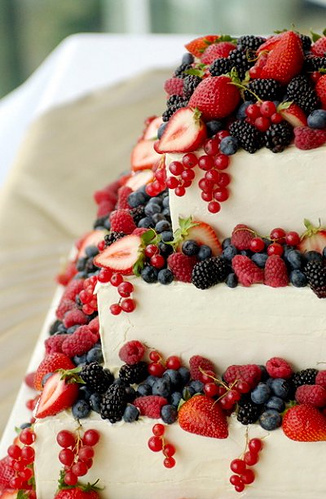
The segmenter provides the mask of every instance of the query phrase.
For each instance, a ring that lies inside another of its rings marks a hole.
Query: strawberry
[[[99,254],[95,256],[94,261],[95,265],[113,270],[125,275],[130,275],[133,271],[133,266],[139,258],[139,252],[142,242],[140,236],[136,235],[129,235],[118,240],[106,248]]]
[[[79,388],[79,382],[83,382],[75,372],[81,368],[77,368],[72,370],[66,370],[60,369],[49,377],[46,382],[37,406],[35,417],[38,418],[44,418],[48,416],[52,416],[71,407],[78,398]]]
[[[236,380],[240,380],[245,381],[249,384],[252,389],[257,386],[260,381],[262,376],[262,372],[259,366],[255,364],[250,364],[246,365],[235,365],[229,366],[223,375],[223,379],[230,385],[234,383]]]
[[[191,41],[185,45],[185,48],[192,54],[196,57],[200,58],[207,48],[209,46],[212,44],[217,42],[217,40],[221,37],[218,35],[207,35],[205,36],[199,37]]]
[[[227,41],[222,41],[224,42],[219,42],[211,45],[207,48],[201,57],[201,63],[208,65],[212,64],[216,59],[221,58],[227,58],[230,52],[236,48],[236,45],[232,43]]]
[[[157,132],[159,127],[162,123],[162,117],[153,116],[147,120],[145,129],[143,133],[142,139],[149,140],[153,140],[157,139]]]
[[[321,227],[321,225],[315,227],[309,220],[305,219],[304,222],[306,230],[301,236],[299,245],[297,247],[298,250],[303,253],[310,251],[316,251],[322,253],[324,248],[326,247],[326,228]]]
[[[215,77],[210,76],[206,78],[197,86],[190,99],[188,105],[191,108],[197,108],[201,111],[203,119],[207,121],[214,119],[218,119],[226,117],[234,111],[240,102],[240,90],[234,85],[233,85],[230,77],[224,75]]]
[[[88,233],[84,236],[82,240],[79,241],[79,243],[77,259],[84,257],[86,254],[86,248],[89,246],[97,246],[99,242],[101,242],[104,238],[104,237],[107,233],[107,231],[103,229],[99,229],[101,230],[94,230]]]
[[[62,353],[56,353],[49,355],[45,356],[45,357],[39,365],[36,372],[35,377],[34,383],[35,389],[39,391],[43,389],[42,384],[42,380],[47,373],[52,373],[61,368],[64,369],[73,369],[75,366],[69,357]]]
[[[133,192],[137,190],[141,187],[147,184],[153,180],[154,176],[153,171],[150,169],[144,169],[133,174],[128,178],[125,184],[126,186],[131,188]]]
[[[88,326],[81,326],[72,334],[68,334],[62,344],[62,352],[66,355],[71,358],[75,356],[82,355],[89,351],[95,344],[98,340],[98,335],[93,333]]]
[[[187,152],[194,151],[202,145],[206,137],[206,127],[201,117],[201,113],[192,109],[188,108],[182,108],[173,114],[168,123],[160,140],[154,143],[154,148],[158,153],[173,152]]]
[[[326,36],[322,36],[317,39],[317,40],[311,47],[311,52],[316,56],[321,57],[325,57],[326,55]]]
[[[275,288],[280,287],[286,287],[289,283],[289,279],[286,265],[283,259],[278,255],[270,255],[267,259],[265,266],[265,271],[264,280],[264,284]]]
[[[322,105],[322,109],[326,110],[326,75],[324,75],[320,77],[316,85],[315,89],[319,99],[320,99]]]
[[[132,216],[129,211],[130,210],[124,209],[119,209],[112,212],[110,216],[111,231],[122,232],[126,234],[131,234],[136,227]]]
[[[249,257],[242,255],[236,255],[232,260],[232,266],[240,284],[247,287],[253,284],[260,283],[264,282],[264,270],[258,267]]]
[[[10,483],[10,480],[15,477],[15,471],[9,463],[10,462],[10,458],[8,456],[0,460],[0,492],[2,487],[9,487]]]
[[[326,141],[326,130],[320,129],[315,129],[307,127],[300,127],[294,127],[294,136],[295,134],[294,142],[295,146],[300,149],[304,150],[308,150],[316,148],[322,146]]]
[[[159,158],[159,154],[155,151],[153,146],[154,144],[153,140],[141,139],[136,145],[133,149],[131,155],[131,163],[132,171],[135,171],[152,168],[155,163]]]
[[[282,425],[283,430],[286,436],[292,440],[305,442],[322,441],[326,441],[326,417],[316,408],[312,406],[301,404],[291,408],[284,414]]]
[[[124,344],[119,351],[119,358],[127,364],[132,365],[136,364],[142,360],[145,353],[146,348],[140,341],[136,340],[131,340]]]
[[[295,393],[295,400],[300,404],[312,405],[312,406],[321,408],[326,406],[326,389],[316,383],[315,385],[302,385],[298,387]]]
[[[177,95],[182,96],[183,94],[183,79],[177,77],[173,77],[168,79],[167,79],[164,84],[164,89],[167,93],[169,95]]]
[[[139,409],[141,415],[156,419],[160,418],[161,408],[168,403],[167,399],[163,397],[156,395],[150,395],[146,396],[142,396],[137,398],[133,401],[133,405]]]
[[[216,372],[215,371],[215,367],[213,363],[208,359],[199,355],[195,355],[190,358],[189,363],[191,379],[203,381],[202,380],[203,371],[207,372],[208,371]]]
[[[180,252],[177,252],[170,255],[167,260],[168,266],[172,272],[174,276],[178,281],[190,283],[192,279],[192,272],[194,267],[197,262],[197,256],[187,256]]]
[[[195,395],[182,405],[179,411],[178,418],[180,427],[185,431],[199,435],[215,438],[223,439],[228,437],[228,429],[226,416],[221,408],[214,399],[211,398],[204,395]]]
[[[231,239],[231,244],[237,248],[235,249],[242,250],[246,250],[250,248],[250,245],[251,241],[256,235],[255,231],[247,226],[248,225],[241,224],[237,224],[239,225],[236,225],[232,232]]]
[[[75,487],[71,488],[67,487],[60,490],[55,495],[54,499],[100,499],[100,494],[96,491],[100,489],[89,484],[85,486],[79,485]]]
[[[283,119],[290,123],[293,127],[304,126],[308,125],[307,124],[307,118],[304,112],[297,104],[293,103],[291,103],[288,107],[282,108],[282,103],[278,108],[278,112],[282,115]]]
[[[269,40],[260,46],[258,53],[265,53],[266,50],[269,50],[265,64],[261,69],[260,78],[272,78],[278,81],[283,85],[288,84],[293,77],[300,73],[304,60],[302,45],[299,35],[292,31],[288,31],[281,34],[273,41]]]

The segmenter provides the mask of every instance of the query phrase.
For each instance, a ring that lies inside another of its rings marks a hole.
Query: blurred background
[[[326,26],[326,0],[146,0],[0,0],[0,97],[5,95],[24,81],[62,40],[71,34],[84,32],[127,33],[172,33],[176,34],[189,33],[195,34],[222,33],[238,34],[251,33],[269,34],[275,29],[289,28],[294,25],[300,32],[309,33],[311,28],[320,33]]]

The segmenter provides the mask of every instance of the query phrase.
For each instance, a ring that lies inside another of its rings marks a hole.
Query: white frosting
[[[295,230],[301,234],[304,230],[303,219],[307,218],[317,225],[319,217],[326,224],[325,200],[326,180],[325,170],[326,166],[326,146],[306,151],[299,150],[294,146],[290,146],[281,153],[276,154],[264,148],[251,155],[242,150],[230,157],[230,165],[225,172],[230,174],[232,180],[229,185],[230,195],[229,199],[221,204],[221,211],[215,215],[208,212],[207,205],[201,198],[201,191],[198,186],[198,181],[203,177],[205,172],[195,167],[196,177],[191,187],[186,190],[185,196],[177,197],[172,189],[170,192],[170,204],[171,216],[174,229],[178,227],[178,217],[186,218],[192,215],[194,219],[206,222],[213,226],[221,239],[230,236],[235,225],[243,222],[263,235],[268,235],[273,228],[282,227],[287,230]],[[183,154],[169,154],[166,159],[168,175],[168,166],[172,160],[181,160]]]
[[[264,448],[260,454],[261,458],[255,467],[256,481],[240,494],[236,493],[228,481],[231,475],[230,462],[244,453],[247,428],[230,418],[229,437],[221,440],[199,436],[185,432],[176,424],[166,427],[165,438],[176,447],[176,467],[167,470],[163,465],[163,452],[155,453],[149,450],[147,443],[152,434],[153,420],[144,419],[134,423],[117,423],[112,425],[95,417],[81,421],[84,431],[91,428],[96,429],[101,433],[101,438],[95,449],[94,464],[83,481],[94,482],[100,478],[100,485],[106,487],[101,493],[102,499],[182,499],[233,499],[238,496],[253,499],[288,499],[292,497],[298,499],[322,499],[325,495],[324,461],[321,457],[325,447],[325,442],[311,443],[298,443],[286,438],[280,428],[268,434],[257,425],[249,427],[249,438],[260,437],[264,438]],[[37,499],[48,499],[54,496],[61,466],[57,457],[60,449],[56,442],[56,435],[61,429],[75,430],[78,424],[67,411],[54,418],[36,422],[37,439],[35,443],[36,454],[35,467],[37,478]]]

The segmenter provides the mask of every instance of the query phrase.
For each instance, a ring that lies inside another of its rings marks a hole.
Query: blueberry
[[[164,242],[168,242],[173,241],[174,238],[173,233],[172,231],[163,231],[161,234],[161,240]]]
[[[97,246],[90,245],[92,246],[88,246],[85,248],[85,252],[87,256],[88,257],[92,257],[96,256],[99,252]]]
[[[296,250],[292,250],[287,254],[286,258],[291,268],[295,270],[300,270],[303,265],[304,261],[304,257],[302,253],[299,252],[301,251]]]
[[[104,222],[104,228],[108,230],[110,230],[111,226],[111,224],[108,216]]]
[[[326,245],[323,250],[323,257],[326,258]]]
[[[158,282],[159,282],[164,285],[168,285],[169,284],[173,281],[174,277],[172,272],[168,269],[161,269],[158,273]]]
[[[83,386],[80,386],[78,394],[78,399],[89,400],[91,395],[92,395],[93,391],[89,389],[86,385],[81,385]]]
[[[320,253],[316,251],[309,251],[305,253],[305,257],[307,262],[314,261],[322,262],[323,261],[323,257],[322,257],[321,253]]]
[[[267,253],[254,253],[251,258],[252,260],[258,267],[263,268],[264,268],[268,257]]]
[[[223,122],[216,120],[213,120],[206,122],[206,128],[208,137],[212,137],[213,136],[217,133],[222,130],[224,126],[223,123]]]
[[[230,238],[225,238],[222,243],[222,249],[224,249],[230,245],[231,243],[231,238],[229,237]]]
[[[86,355],[86,362],[88,363],[95,362],[102,363],[103,361],[103,355],[101,347],[98,345],[88,351]]]
[[[253,253],[249,250],[241,250],[240,253],[242,256],[246,256],[250,258],[251,258],[252,254]]]
[[[259,418],[259,422],[262,428],[268,431],[271,431],[276,429],[281,426],[282,421],[282,417],[281,416],[276,410],[270,409],[268,410],[263,412]]]
[[[228,287],[231,288],[235,288],[238,284],[238,279],[235,273],[231,272],[227,277],[225,282]]]
[[[81,325],[77,324],[73,326],[72,326],[67,329],[67,334],[73,334],[80,326]]]
[[[139,188],[136,192],[141,192],[145,197],[145,198],[147,202],[150,198],[151,200],[151,196],[148,195],[146,191],[146,185],[143,185],[143,186]]]
[[[176,408],[178,408],[180,401],[182,398],[182,393],[177,391],[171,394],[170,401],[172,405]]]
[[[145,396],[152,395],[152,387],[148,384],[146,383],[142,383],[138,386],[137,391],[138,395],[141,396]]]
[[[290,272],[290,281],[293,286],[298,287],[303,287],[307,286],[307,279],[305,275],[299,270],[292,270],[294,271]]]
[[[199,248],[199,250],[197,256],[200,261],[206,260],[212,256],[212,251],[210,247],[206,245],[201,245]]]
[[[248,118],[247,117],[246,112],[245,112],[248,106],[254,103],[251,101],[244,101],[239,107],[236,114],[236,118],[239,120]]]
[[[64,325],[63,323],[62,323],[58,325],[58,332],[62,333],[66,333],[67,331],[67,330]]]
[[[152,203],[157,204],[161,206],[162,204],[162,198],[157,196],[155,197],[151,197],[148,203],[150,204]]]
[[[153,221],[155,225],[159,223],[157,222],[163,221],[167,220],[166,219],[164,215],[162,214],[164,213],[155,213],[152,217]]]
[[[91,408],[89,404],[86,400],[81,399],[76,402],[72,407],[72,413],[75,419],[80,419],[88,417],[91,411]]]
[[[320,109],[319,109],[312,111],[309,115],[307,119],[307,123],[309,127],[317,129],[321,129],[326,128],[326,110]]]
[[[156,382],[158,378],[152,375],[150,375],[146,378],[145,383],[148,384],[151,388],[155,382]]]
[[[199,247],[198,243],[194,240],[188,239],[190,240],[186,240],[182,245],[182,251],[185,255],[189,256],[193,256],[197,255],[199,251]]]
[[[168,424],[172,424],[177,420],[178,412],[176,408],[172,405],[168,404],[161,408],[161,417],[164,423]]]
[[[169,197],[168,194],[165,198],[164,196],[163,202],[163,204],[162,202],[164,208],[169,208]]]
[[[269,380],[269,375],[265,366],[263,365],[258,365],[259,369],[260,367],[261,373],[261,381],[263,382],[267,382],[268,378]]]
[[[162,208],[158,203],[150,202],[145,206],[145,207],[144,211],[146,216],[147,216],[151,217],[153,214],[161,212]]]
[[[158,233],[161,233],[166,231],[170,231],[171,229],[171,225],[168,221],[164,220],[158,221],[155,227],[155,231]]]
[[[138,420],[140,412],[138,408],[133,405],[129,404],[128,404],[125,409],[123,416],[123,420],[128,423],[131,423],[137,420]]]
[[[158,395],[166,398],[170,395],[171,389],[171,382],[169,378],[167,377],[163,377],[158,379],[157,380],[153,385],[152,390],[152,394],[154,395]]]
[[[89,404],[92,410],[96,412],[96,413],[100,413],[101,411],[102,396],[98,393],[96,392],[92,394],[91,395],[89,399]]]
[[[157,131],[157,138],[160,139],[161,139],[162,136],[165,130],[168,123],[167,122],[163,122],[159,127]]]
[[[263,383],[259,383],[254,389],[251,393],[251,400],[256,404],[262,404],[266,402],[269,399],[271,390],[270,389],[267,384]]]
[[[271,381],[270,386],[272,391],[276,396],[286,400],[290,392],[290,385],[288,381],[282,378],[271,378]]]
[[[272,240],[265,237],[264,239],[264,237],[262,238],[264,242],[266,248],[268,248],[269,245],[272,244]]]
[[[223,154],[228,155],[232,155],[236,153],[238,149],[239,146],[237,138],[231,136],[227,136],[222,139],[220,143],[220,152]]]
[[[197,380],[193,380],[189,383],[189,387],[193,388],[197,394],[198,393],[203,392],[204,386],[204,385],[201,381]]]
[[[32,423],[28,422],[21,424],[19,428],[22,429],[30,428],[32,425]]]
[[[168,377],[170,380],[172,388],[175,388],[181,385],[182,383],[182,378],[180,374],[177,370],[172,369],[168,369],[164,372],[163,377]]]
[[[154,225],[153,221],[151,217],[146,216],[139,221],[138,226],[138,227],[142,228],[146,228],[153,227]]]
[[[163,243],[165,242],[160,242],[158,245],[160,252],[162,256],[167,257],[171,254],[173,253],[173,248],[171,245],[167,244]]]
[[[180,375],[181,375],[183,385],[184,384],[188,383],[188,382],[190,378],[190,372],[188,368],[183,366],[181,366],[178,370]]]
[[[82,257],[84,258],[79,258],[76,263],[76,267],[78,271],[82,271],[84,270],[87,259],[86,257]]]
[[[73,357],[73,361],[76,365],[77,366],[86,364],[87,360],[87,354],[83,354],[83,355]]]
[[[162,212],[162,213],[166,218],[170,218],[170,209],[169,207],[165,207]]]
[[[128,197],[128,203],[131,208],[134,208],[145,204],[146,202],[146,197],[144,193],[139,191],[138,191],[131,193]]]
[[[223,258],[224,258],[229,261],[232,261],[233,257],[237,255],[238,251],[237,251],[236,247],[231,244],[230,244],[223,250],[222,254]]]
[[[186,52],[182,57],[182,64],[192,64],[194,61],[194,57],[190,52]]]
[[[158,273],[157,269],[150,265],[148,265],[144,267],[141,272],[141,276],[144,281],[148,283],[152,283],[157,282],[157,279]]]
[[[132,386],[126,386],[125,393],[126,393],[127,401],[128,402],[132,403],[136,397],[137,395],[136,391],[135,390]]]
[[[284,411],[285,407],[285,403],[283,399],[279,397],[275,396],[273,396],[267,401],[266,406],[266,408],[275,410],[280,413]]]

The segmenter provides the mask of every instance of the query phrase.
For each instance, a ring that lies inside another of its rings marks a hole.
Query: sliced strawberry
[[[181,108],[175,113],[169,121],[167,126],[160,140],[155,143],[154,148],[158,153],[171,152],[187,152],[194,151],[201,146],[207,136],[205,123],[200,119],[201,113],[196,110],[188,108]]]
[[[194,221],[193,223],[197,223],[199,224],[190,228],[187,235],[184,239],[187,240],[189,239],[194,240],[201,245],[206,245],[210,247],[212,251],[213,256],[217,256],[221,254],[222,250],[222,246],[213,228],[208,224],[204,222],[198,222]]]
[[[326,229],[320,226],[316,227],[312,224],[311,224],[309,220],[305,219],[304,223],[307,229],[301,236],[301,240],[297,248],[300,252],[315,251],[322,253],[324,248],[326,247]]]
[[[67,378],[62,372],[58,371],[48,378],[46,382],[36,410],[36,418],[44,418],[48,416],[52,416],[62,411],[71,407],[77,399],[79,389],[78,384],[71,376],[67,375]],[[70,371],[66,371],[67,374]]]
[[[143,139],[148,140],[156,140],[157,138],[157,132],[159,127],[162,123],[162,117],[155,117],[155,118],[151,120],[148,126],[145,130],[144,132]]]
[[[138,190],[142,186],[147,184],[153,180],[154,176],[152,169],[146,169],[139,171],[136,173],[132,174],[126,182],[125,185],[130,188],[134,191]]]
[[[124,275],[128,275],[132,274],[133,266],[139,258],[139,250],[142,242],[140,237],[137,235],[128,235],[118,240],[109,246],[94,258],[95,265],[113,270],[123,274]]]
[[[7,489],[3,489],[5,490],[0,491],[0,499],[16,499],[18,496],[19,490]]]
[[[293,127],[300,126],[306,126],[307,124],[307,118],[304,112],[297,104],[293,103],[288,106],[290,107],[284,108],[280,107],[278,110],[279,114],[280,113],[284,120],[288,121]]]
[[[100,230],[94,230],[86,234],[81,242],[78,253],[77,259],[80,258],[84,257],[86,254],[85,249],[89,246],[97,246],[99,242],[101,242],[104,238],[104,236],[109,232],[103,229]]]
[[[196,57],[200,58],[201,56],[205,51],[208,46],[216,42],[220,37],[219,35],[208,35],[200,37],[199,37],[191,41],[185,45],[185,48],[192,54]]]
[[[135,171],[152,168],[155,163],[160,157],[158,153],[154,149],[154,144],[153,140],[148,140],[142,139],[137,143],[132,152],[131,157],[131,166],[133,171]]]

